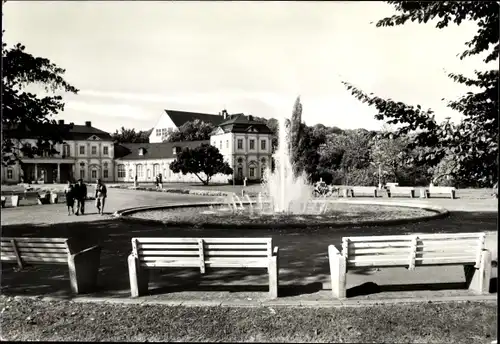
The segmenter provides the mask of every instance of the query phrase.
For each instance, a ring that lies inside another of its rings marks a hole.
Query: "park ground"
[[[142,341],[204,340],[342,342],[356,341],[389,342],[427,342],[488,343],[496,337],[496,301],[460,303],[455,302],[382,305],[359,307],[332,307],[324,309],[282,307],[288,304],[327,304],[331,301],[327,255],[327,244],[339,245],[342,236],[420,233],[487,231],[487,246],[497,258],[497,225],[498,203],[485,189],[457,193],[459,200],[439,199],[422,200],[396,199],[391,201],[427,203],[444,207],[452,212],[447,218],[405,225],[305,230],[295,229],[275,230],[271,228],[232,233],[228,230],[175,228],[157,224],[140,224],[112,218],[111,214],[120,209],[136,206],[211,201],[213,197],[117,189],[110,189],[106,215],[98,215],[92,203],[87,204],[88,216],[68,216],[64,204],[30,206],[2,209],[2,236],[76,237],[102,246],[99,291],[84,297],[109,301],[100,304],[80,302],[70,296],[67,268],[39,266],[16,272],[12,266],[2,266],[2,324],[4,338],[20,340],[40,339],[49,340],[127,340]],[[141,304],[126,304],[130,295],[126,258],[130,251],[130,239],[135,236],[206,236],[273,237],[274,244],[280,247],[280,299],[273,301],[267,299],[267,275],[262,271],[221,270],[202,276],[190,269],[156,270],[152,275],[149,295],[141,298]],[[420,268],[414,271],[402,269],[365,270],[347,274],[348,302],[382,302],[399,299],[427,300],[442,297],[468,298],[473,296],[464,288],[463,270],[459,265],[443,268]],[[62,301],[51,301],[51,312],[44,312],[46,301],[35,299],[11,299],[15,296],[49,296]],[[496,291],[496,267],[493,272],[492,291]],[[236,305],[259,306],[255,308],[231,308]],[[410,330],[403,331],[406,321],[411,325]],[[407,314],[409,320],[405,320],[402,314]],[[185,307],[205,305],[201,308]]]

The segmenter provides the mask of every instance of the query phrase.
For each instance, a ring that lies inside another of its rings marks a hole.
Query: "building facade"
[[[94,182],[98,177],[107,182],[133,182],[137,176],[137,182],[153,182],[160,173],[164,182],[199,182],[198,176],[191,174],[173,173],[168,166],[176,159],[177,154],[185,147],[194,148],[204,143],[216,146],[233,170],[233,176],[217,175],[212,177],[211,182],[226,183],[231,179],[242,180],[258,180],[262,178],[265,170],[270,165],[272,154],[272,135],[270,129],[263,123],[243,114],[230,115],[224,110],[218,115],[201,114],[197,113],[166,110],[152,130],[149,143],[115,144],[108,133],[93,127],[89,121],[84,125],[64,124],[63,120],[58,124],[69,126],[69,133],[63,143],[54,147],[60,154],[55,155],[43,154],[34,158],[22,157],[21,162],[16,165],[2,168],[2,183],[34,182],[43,183],[63,183],[69,180],[74,181],[81,178],[86,182]],[[175,130],[183,124],[197,119],[217,125],[208,141],[172,142],[162,142],[169,129]],[[25,141],[36,145],[36,139],[26,139]]]
[[[56,144],[53,148],[60,153],[52,156],[45,152],[33,157],[21,156],[20,162],[15,165],[2,168],[2,183],[36,182],[41,183],[64,183],[69,180],[73,181],[81,178],[87,182],[94,182],[98,177],[106,181],[114,181],[114,146],[113,141],[109,133],[93,127],[91,122],[85,122],[85,125],[66,124],[60,119],[59,124],[68,128],[68,133],[62,144]],[[35,146],[38,141],[34,138],[28,138],[22,141]]]

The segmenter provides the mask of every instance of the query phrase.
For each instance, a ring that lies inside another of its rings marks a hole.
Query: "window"
[[[162,128],[162,132],[161,130],[162,136],[165,136],[167,132],[167,129],[166,128]]]
[[[67,144],[63,144],[63,156],[65,157],[69,157],[70,155],[70,146]]]
[[[147,169],[147,178],[150,179],[151,177],[151,170],[149,169]]]
[[[91,149],[91,153],[92,155],[96,155],[97,153],[97,148],[96,146],[92,146]]]
[[[125,166],[123,164],[119,164],[121,165],[118,165],[117,174],[118,178],[124,178],[126,177]],[[132,172],[130,169],[129,173],[131,176],[131,172]]]
[[[138,178],[142,178],[144,176],[143,167],[141,164],[137,164],[139,165],[136,165],[136,174]]]
[[[103,178],[108,178],[108,170],[106,169],[104,170],[103,171]]]
[[[108,146],[104,146],[103,149],[103,155],[107,156],[109,153],[109,148]]]
[[[250,150],[254,150],[255,148],[255,140],[253,139],[251,139],[249,145]]]
[[[254,167],[250,167],[249,171],[249,175],[250,177],[254,177],[255,175],[255,169]]]
[[[80,169],[80,177],[81,179],[85,179],[85,170],[84,169]]]
[[[229,148],[229,140],[226,140],[226,148]]]
[[[244,163],[243,162],[243,157],[242,159],[241,157],[237,159],[237,162],[240,164]]]
[[[156,136],[161,136],[161,129],[156,129]]]
[[[8,169],[7,172],[7,179],[13,179],[13,171],[12,169]]]
[[[260,173],[261,171],[261,173],[260,177],[263,178],[265,173],[265,166],[262,166],[261,169]]]
[[[104,162],[103,165],[103,166],[106,170],[108,167],[108,162]]]
[[[160,165],[158,164],[154,164],[153,167],[153,174],[155,177],[159,175],[160,173]]]
[[[85,146],[79,146],[79,154],[81,155],[85,155]]]
[[[243,139],[238,139],[237,144],[237,148],[239,149],[243,149]]]
[[[91,172],[91,178],[93,179],[97,179],[97,171],[96,169],[92,169]]]
[[[239,167],[238,170],[238,178],[241,179],[242,179],[243,175],[243,171],[242,167]]]
[[[266,140],[261,140],[261,150],[266,150]]]
[[[132,179],[133,177],[133,170],[131,169],[129,169],[129,178]]]

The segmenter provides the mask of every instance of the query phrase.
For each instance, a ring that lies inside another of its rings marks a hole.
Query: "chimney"
[[[222,115],[224,119],[227,119],[228,117],[228,113],[226,109],[222,110]]]
[[[253,121],[253,116],[251,115],[249,115],[248,118],[249,121]]]
[[[85,124],[86,127],[91,127],[91,121],[86,121]]]
[[[58,121],[59,125],[64,125],[64,120],[60,120]]]

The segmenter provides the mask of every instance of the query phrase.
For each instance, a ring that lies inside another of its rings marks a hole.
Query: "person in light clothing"
[[[67,185],[64,190],[64,192],[66,196],[66,203],[68,210],[68,216],[72,214],[74,214],[74,210],[75,196],[74,185],[68,179]]]
[[[102,183],[101,179],[98,179],[96,185],[95,197],[96,201],[96,206],[99,214],[104,215],[105,200],[106,200],[107,194],[107,190],[106,186]]]

